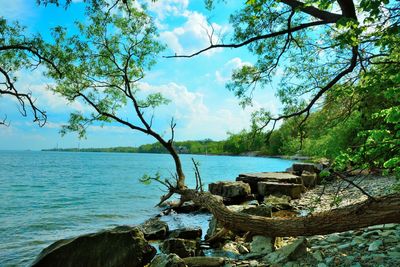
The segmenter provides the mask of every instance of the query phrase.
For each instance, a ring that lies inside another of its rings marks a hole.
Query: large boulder
[[[236,179],[236,181],[241,181],[249,184],[251,188],[251,192],[255,194],[257,194],[258,189],[257,188],[257,184],[260,182],[268,182],[285,183],[298,184],[302,184],[302,180],[299,176],[284,172],[262,172],[258,173],[250,173],[240,174]]]
[[[193,239],[197,239],[202,237],[202,229],[200,228],[181,228],[171,231],[169,234],[169,238],[174,238]]]
[[[214,183],[210,183],[208,186],[209,190],[210,193],[221,196],[225,198],[242,198],[247,197],[250,193],[251,195],[251,189],[249,185],[243,182],[222,181]]]
[[[158,218],[152,218],[142,223],[139,227],[142,231],[144,235],[146,240],[161,240],[165,239],[168,233],[169,229],[169,228],[167,223],[162,221]]]
[[[46,266],[51,267],[74,267],[78,266],[105,267],[124,267],[139,267],[148,264],[152,259],[156,253],[156,249],[149,244],[145,239],[143,233],[137,228],[126,226],[121,226],[110,230],[106,230],[101,232],[83,235],[75,238],[60,240],[54,243],[42,251],[32,265],[36,267]]]
[[[185,267],[187,266],[185,262],[177,255],[172,253],[173,254],[164,255],[166,254],[160,254],[155,257],[149,266],[150,267]]]
[[[163,242],[161,247],[160,247],[162,252],[166,254],[174,253],[178,255],[178,256],[182,258],[189,257],[198,256],[202,256],[202,252],[200,249],[199,242],[198,242],[194,240],[190,240],[179,238],[168,238]]]
[[[272,182],[259,182],[257,186],[258,192],[258,194],[262,196],[273,195],[285,195],[289,196],[293,199],[297,199],[300,198],[301,194],[304,190],[304,186],[301,184],[284,183]]]

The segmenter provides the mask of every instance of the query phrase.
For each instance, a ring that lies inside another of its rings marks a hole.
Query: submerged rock
[[[147,241],[148,240],[162,240],[166,238],[169,228],[167,223],[162,221],[158,218],[152,218],[142,223],[139,227],[142,231]]]
[[[82,266],[101,267],[105,266],[110,267],[124,266],[137,267],[143,266],[149,263],[156,253],[156,249],[149,244],[145,239],[143,233],[137,228],[125,226],[121,226],[116,228],[96,233],[83,235],[75,238],[59,240],[43,250],[32,265],[36,267],[42,266],[57,267],[69,267]]]

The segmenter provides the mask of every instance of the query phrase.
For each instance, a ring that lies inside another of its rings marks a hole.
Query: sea
[[[146,185],[138,180],[145,175],[154,175],[158,172],[164,178],[172,178],[174,171],[173,159],[167,154],[106,153],[90,152],[13,151],[0,151],[0,266],[29,266],[40,252],[44,248],[58,240],[114,227],[120,225],[137,225],[160,213],[160,208],[155,207],[165,190],[160,184],[154,183]],[[290,166],[294,161],[274,158],[255,157],[197,155],[183,154],[181,158],[188,186],[195,187],[193,159],[199,163],[200,174],[206,189],[208,183],[225,180],[234,180],[242,172],[283,171]],[[207,227],[209,215],[175,215],[162,217],[174,228],[192,226]]]

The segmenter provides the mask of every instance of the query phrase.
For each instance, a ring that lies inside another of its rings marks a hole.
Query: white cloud
[[[177,123],[176,134],[178,140],[198,139],[211,138],[216,140],[226,138],[227,131],[236,132],[249,126],[251,112],[262,106],[256,102],[256,104],[244,110],[238,106],[238,100],[234,98],[222,99],[219,105],[215,107],[211,107],[208,103],[205,102],[204,97],[201,93],[189,91],[185,86],[174,83],[169,83],[164,85],[154,86],[147,83],[141,83],[140,88],[144,94],[159,92],[172,101],[167,107],[158,109],[156,113],[156,117],[164,116],[164,120],[169,117],[174,117]],[[165,132],[168,132],[169,128],[164,126]]]
[[[179,16],[186,13],[188,8],[189,0],[162,0],[160,1],[154,1],[156,2],[151,1],[149,5],[149,10],[155,13],[156,14],[158,19],[163,21],[166,17],[171,16]]]
[[[220,38],[228,31],[228,27],[220,25],[216,23],[209,23],[204,15],[198,12],[194,12],[187,10],[182,15],[185,19],[185,23],[181,26],[160,33],[161,40],[165,42],[174,53],[179,54],[187,54],[192,53],[204,48],[208,47],[211,43],[215,44],[220,42]],[[213,49],[203,53],[206,55],[210,55],[221,50],[219,49]]]
[[[253,65],[249,62],[243,61],[238,57],[236,57],[232,59],[225,63],[223,67],[215,72],[215,77],[217,82],[223,84],[224,84],[230,80],[231,76],[233,70],[240,68],[246,65],[250,66]]]

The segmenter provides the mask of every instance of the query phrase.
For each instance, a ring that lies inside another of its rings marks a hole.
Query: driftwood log
[[[196,204],[207,208],[215,217],[220,222],[228,229],[253,232],[254,233],[273,237],[296,236],[308,236],[322,234],[327,234],[352,230],[373,225],[391,223],[400,223],[400,194],[394,194],[378,198],[368,200],[341,208],[319,213],[304,217],[286,218],[271,218],[251,215],[243,213],[230,211],[222,202],[220,198],[208,192],[201,192],[191,189],[182,189],[175,192],[179,194],[186,200],[191,200]]]

